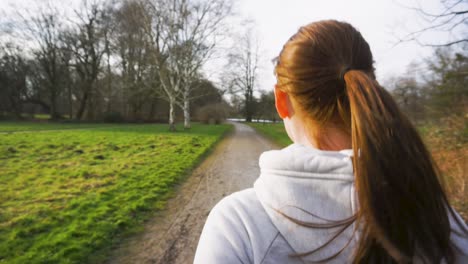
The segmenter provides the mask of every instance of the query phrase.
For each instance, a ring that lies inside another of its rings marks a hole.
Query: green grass
[[[280,146],[284,147],[290,145],[292,142],[289,138],[285,130],[284,125],[283,123],[274,123],[276,124],[268,123],[251,123],[247,124],[249,125],[268,138]]]
[[[195,124],[189,132],[179,128],[179,132],[169,133],[167,125],[124,125],[83,130],[45,131],[38,133],[0,133],[0,263],[78,263],[89,262],[91,257],[99,250],[108,247],[122,234],[134,232],[149,215],[164,207],[175,186],[201,159],[231,126],[226,125],[209,126]],[[35,124],[20,123],[16,130],[39,129]],[[14,130],[12,124],[0,123],[0,130]]]
[[[96,128],[109,127],[114,127],[119,125],[113,124],[87,123],[60,123],[38,122],[18,122],[2,121],[0,124],[0,133],[5,132],[35,131],[46,130],[54,130],[77,129]]]
[[[34,118],[36,119],[40,119],[45,120],[50,119],[50,115],[48,114],[34,114]]]

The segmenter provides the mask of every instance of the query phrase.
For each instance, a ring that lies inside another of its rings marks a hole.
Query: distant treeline
[[[56,7],[51,2],[33,10],[18,11],[1,24],[5,34],[0,43],[0,115],[24,118],[25,114],[42,113],[50,114],[51,119],[126,121],[169,121],[172,126],[177,118],[184,118],[186,126],[190,128],[190,117],[206,105],[216,105],[217,109],[230,110],[223,98],[223,92],[202,74],[202,68],[213,53],[225,18],[231,14],[230,2],[223,0],[197,1],[173,0],[120,0],[116,1],[83,1],[76,7]]]
[[[444,47],[435,50],[434,55],[423,62],[418,64],[414,63],[409,65],[406,73],[401,76],[391,78],[385,81],[386,88],[390,90],[402,109],[413,121],[418,122],[432,120],[436,120],[453,114],[465,116],[465,121],[468,116],[468,54],[465,49],[456,51],[452,48]]]
[[[278,120],[275,110],[273,92],[258,92],[257,74],[259,57],[253,30],[249,28],[238,40],[232,38],[227,19],[233,15],[231,0],[84,0],[75,6],[58,7],[49,1],[35,9],[19,10],[0,20],[0,118],[25,118],[34,114],[48,114],[52,120],[64,119],[82,121],[167,121],[173,129],[177,119],[184,120],[185,127],[190,127],[191,117],[204,121],[213,120],[217,122],[227,116],[242,117],[247,120],[258,119]],[[460,48],[456,51],[446,48],[438,49],[433,56],[421,64],[411,64],[406,74],[387,80],[384,84],[393,94],[404,111],[414,120],[441,117],[449,113],[457,112],[466,113],[468,86],[468,61],[466,49]],[[223,87],[217,87],[202,69],[213,56],[225,56],[227,61],[226,72],[222,80]],[[216,53],[220,40],[230,38],[234,48]]]

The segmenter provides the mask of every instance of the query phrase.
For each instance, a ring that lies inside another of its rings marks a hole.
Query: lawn
[[[110,246],[120,235],[138,230],[143,220],[164,206],[165,202],[173,192],[174,188],[229,129],[228,125],[209,126],[195,124],[191,130],[169,133],[167,125],[129,125],[94,127],[87,130],[80,124],[75,131],[68,124],[62,127],[58,125],[41,125],[21,123],[16,126],[11,123],[0,123],[0,130],[11,132],[0,134],[0,263],[87,263],[97,251]],[[18,133],[10,131],[32,130],[44,130]],[[52,127],[56,129],[68,128],[68,130],[48,130]]]
[[[254,128],[260,133],[262,134],[276,143],[280,146],[284,147],[292,143],[292,142],[287,135],[282,122],[278,123],[249,123],[250,126]]]
[[[435,123],[429,123],[419,126],[418,128],[426,144],[429,148],[442,174],[446,190],[452,204],[466,221],[468,220],[468,199],[466,199],[468,191],[466,172],[468,168],[468,124],[463,116],[452,116]],[[249,125],[282,147],[289,145],[291,142],[285,131],[283,123],[270,124],[252,123]]]
[[[119,125],[113,124],[86,123],[60,123],[38,122],[0,122],[0,132],[18,132],[42,130],[54,130],[77,129],[100,128],[105,127],[114,127]]]

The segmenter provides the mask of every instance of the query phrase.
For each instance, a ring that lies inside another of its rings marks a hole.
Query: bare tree
[[[233,94],[243,93],[244,99],[244,116],[247,122],[251,122],[255,109],[255,103],[254,92],[257,87],[257,79],[259,60],[259,45],[253,34],[252,29],[248,29],[240,39],[236,43],[236,49],[233,49],[233,53],[230,54],[228,63],[226,67],[226,72],[224,77],[224,81],[227,85],[228,90]]]
[[[102,21],[102,30],[104,45],[104,49],[106,69],[106,75],[105,80],[106,84],[102,91],[102,98],[105,103],[106,114],[110,114],[111,104],[112,104],[111,99],[115,93],[113,85],[114,74],[113,73],[111,59],[114,56],[113,43],[112,43],[114,35],[117,30],[118,20],[116,20],[114,16],[116,12],[113,2],[112,2],[106,6],[104,11],[101,17]]]
[[[427,93],[430,100],[429,102],[431,113],[435,115],[440,114],[445,115],[454,112],[463,112],[463,109],[466,109],[468,104],[468,52],[454,52],[454,50],[449,48],[440,48],[435,51],[435,55],[426,61],[431,74],[427,77],[426,81],[428,85]]]
[[[40,85],[44,87],[47,94],[48,108],[52,119],[60,118],[60,114],[58,108],[58,99],[62,92],[63,75],[65,68],[62,62],[63,60],[61,35],[63,34],[63,21],[61,21],[62,14],[49,2],[47,2],[37,10],[26,10],[22,12],[18,11],[16,16],[21,18],[17,25],[11,24],[16,27],[15,35],[27,42],[33,47],[32,52],[38,65],[37,79],[41,81]]]
[[[14,114],[17,118],[21,118],[23,101],[27,92],[27,80],[30,68],[27,61],[21,54],[20,48],[10,44],[0,46],[0,116],[5,112]]]
[[[225,30],[225,20],[231,12],[231,0],[81,0],[75,5],[58,7],[51,4],[53,0],[48,0],[33,12],[25,13],[23,17],[9,15],[0,21],[0,30],[5,33],[0,36],[0,45],[11,36],[15,45],[26,43],[20,55],[27,63],[29,70],[26,83],[27,89],[18,105],[29,103],[40,105],[55,119],[66,113],[78,120],[89,119],[93,120],[104,119],[108,113],[125,114],[128,119],[139,120],[145,113],[160,118],[157,112],[167,114],[160,106],[166,107],[166,103],[160,104],[162,98],[168,102],[170,128],[175,129],[175,112],[180,108],[184,115],[185,129],[190,127],[191,113],[207,101],[199,99],[214,90],[206,89],[205,74],[202,69],[208,60],[212,59]]]
[[[73,62],[72,64],[81,80],[80,87],[80,93],[77,97],[79,101],[79,105],[76,115],[76,120],[81,120],[86,109],[89,117],[92,118],[94,114],[94,101],[96,92],[95,87],[99,74],[102,70],[101,63],[106,50],[106,46],[104,40],[104,27],[102,20],[105,10],[103,3],[83,1],[80,9],[75,10],[78,21],[70,31],[66,38],[67,42],[68,50],[73,53]]]
[[[420,6],[414,7],[410,7],[404,6],[407,8],[413,10],[425,21],[426,25],[420,29],[413,31],[406,35],[398,38],[399,39],[398,43],[412,41],[416,42],[422,46],[429,46],[438,47],[458,45],[462,45],[468,43],[467,27],[468,25],[468,1],[464,0],[441,0],[440,2],[442,7],[442,11],[435,13],[431,12]],[[429,32],[445,32],[455,37],[445,42],[423,41],[424,35]]]
[[[129,102],[130,110],[132,112],[133,118],[137,118],[138,113],[151,96],[149,92],[151,83],[151,69],[150,60],[152,51],[151,46],[151,42],[146,33],[145,28],[149,14],[144,5],[136,1],[124,1],[119,9],[115,12],[115,20],[117,25],[117,29],[115,33],[115,48],[119,56],[122,79],[124,86],[125,95]]]
[[[400,106],[403,111],[413,120],[419,120],[423,118],[424,114],[423,87],[422,85],[418,83],[414,77],[406,76],[392,80],[392,94],[395,99]]]
[[[462,113],[467,106],[468,90],[468,57],[466,53],[459,53],[448,47],[436,49],[433,56],[429,57],[422,64],[411,63],[403,74],[387,80],[385,87],[390,90],[403,111],[414,121],[425,121],[428,119],[436,119],[456,113]]]
[[[157,54],[155,58],[163,97],[169,102],[170,110],[169,122],[172,130],[174,129],[174,105],[178,105],[184,111],[184,128],[190,128],[190,102],[195,99],[191,94],[196,87],[195,83],[201,76],[202,67],[210,58],[215,48],[217,39],[222,29],[222,23],[231,11],[230,1],[224,0],[209,0],[205,1],[185,0],[156,0],[150,2],[153,9],[153,15],[155,20],[153,28],[153,38]]]

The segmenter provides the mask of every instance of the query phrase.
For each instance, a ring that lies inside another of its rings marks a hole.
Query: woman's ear
[[[290,117],[289,109],[288,104],[289,106],[289,101],[288,94],[275,86],[274,92],[275,96],[275,105],[278,113],[281,118],[284,119],[288,117]]]

